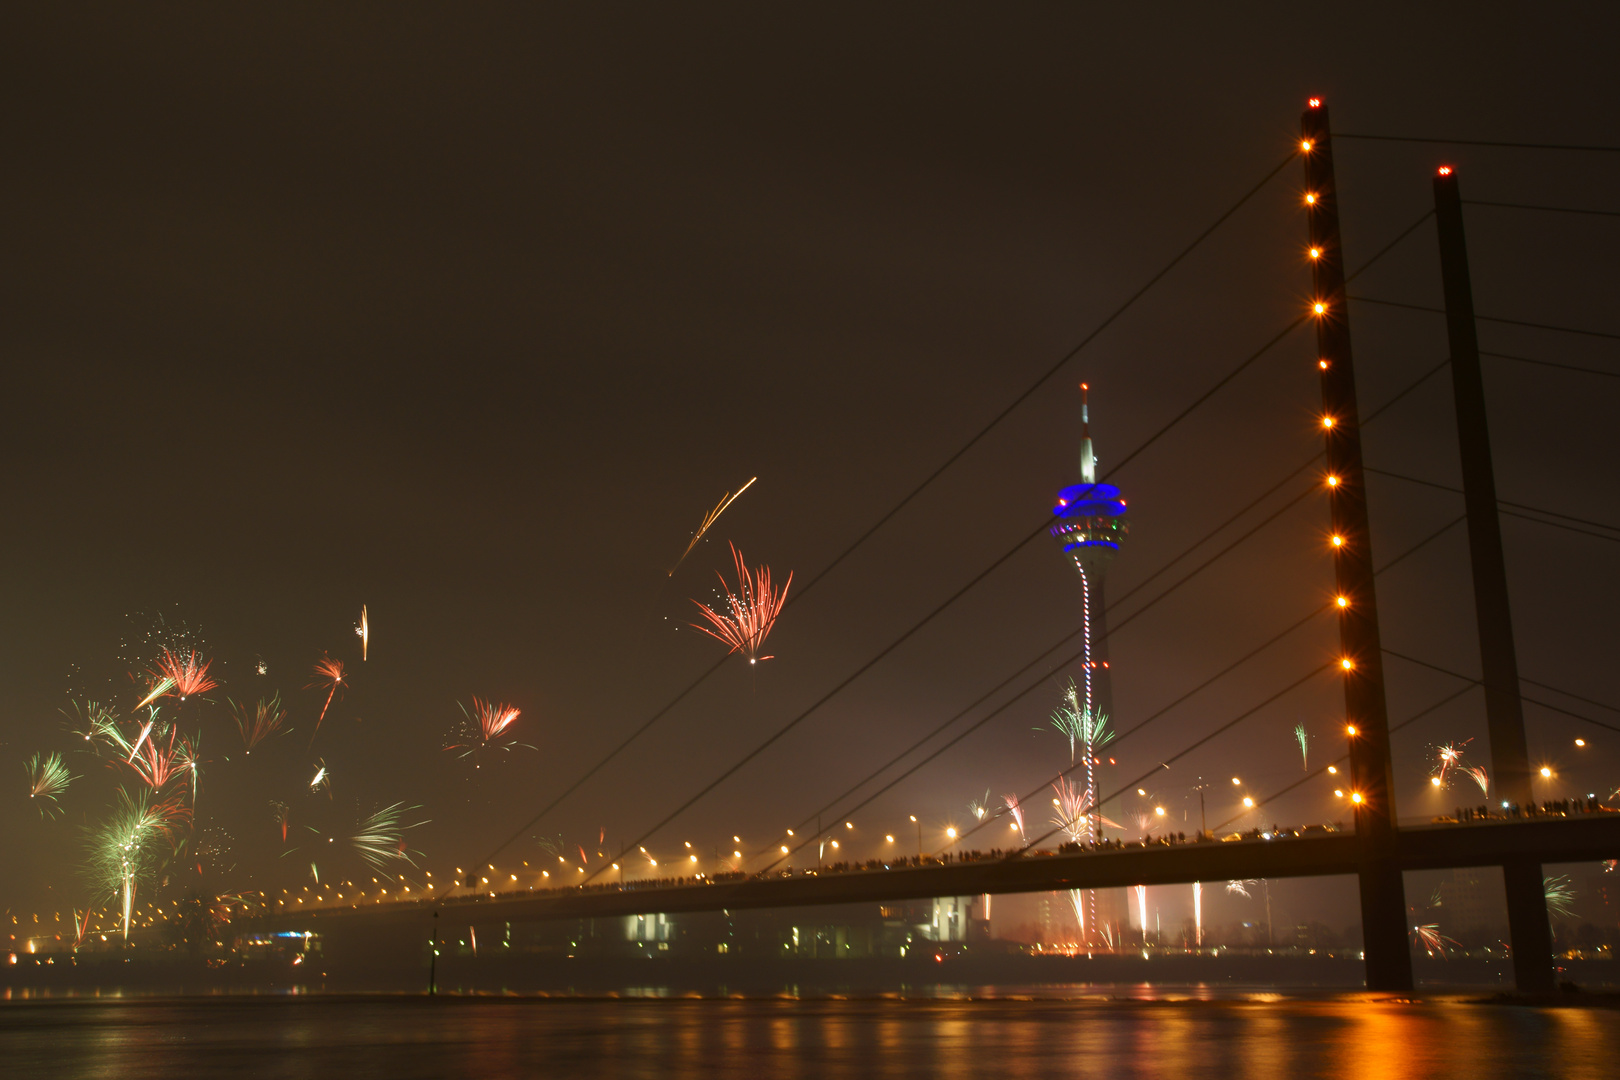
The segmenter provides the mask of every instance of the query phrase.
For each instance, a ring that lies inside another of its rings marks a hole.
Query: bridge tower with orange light
[[[1331,519],[1330,552],[1334,567],[1340,647],[1339,674],[1343,682],[1356,830],[1363,843],[1358,875],[1368,989],[1383,991],[1409,991],[1413,985],[1402,872],[1396,859],[1394,806],[1388,718],[1354,372],[1328,109],[1313,97],[1303,115],[1300,149],[1305,168],[1305,207],[1309,233],[1308,259],[1314,280],[1311,313],[1314,319],[1323,410],[1320,422],[1326,445],[1327,474],[1324,479]]]

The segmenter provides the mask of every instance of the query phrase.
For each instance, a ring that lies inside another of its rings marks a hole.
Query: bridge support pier
[[[1363,927],[1366,985],[1369,990],[1389,992],[1411,991],[1413,983],[1402,872],[1394,862],[1379,861],[1364,864],[1359,873],[1360,903]]]
[[[1526,994],[1549,994],[1556,989],[1551,931],[1546,904],[1543,869],[1538,861],[1515,861],[1504,864],[1503,871],[1508,913],[1510,941],[1516,990]]]

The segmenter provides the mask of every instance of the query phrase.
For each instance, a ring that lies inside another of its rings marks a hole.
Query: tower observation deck
[[[1061,489],[1053,513],[1056,520],[1049,530],[1078,569],[1082,585],[1082,678],[1077,688],[1080,706],[1091,716],[1111,716],[1113,712],[1104,605],[1104,587],[1107,570],[1127,535],[1126,501],[1117,486],[1096,482],[1096,458],[1089,430],[1088,385],[1082,384],[1080,472],[1081,483]]]

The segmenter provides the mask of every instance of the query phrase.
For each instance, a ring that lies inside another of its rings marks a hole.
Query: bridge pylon
[[[1435,207],[1465,502],[1486,715],[1496,799],[1506,804],[1531,805],[1533,792],[1502,539],[1458,179],[1450,166],[1441,166],[1433,180]],[[1551,935],[1541,863],[1517,862],[1503,866],[1516,986],[1523,993],[1550,993],[1555,988]]]
[[[1402,872],[1396,858],[1396,831],[1388,720],[1364,474],[1328,109],[1313,97],[1302,118],[1301,154],[1305,167],[1305,192],[1314,292],[1312,305],[1323,406],[1321,421],[1325,442],[1340,645],[1339,674],[1343,677],[1356,831],[1360,840],[1359,878],[1367,988],[1379,991],[1408,991],[1413,983]]]

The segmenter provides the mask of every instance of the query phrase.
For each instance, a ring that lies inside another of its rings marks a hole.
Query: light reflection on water
[[[13,1002],[0,1008],[0,1073],[34,1078],[228,1076],[237,1079],[319,1076],[368,1077],[695,1076],[766,1080],[812,1077],[1241,1077],[1245,1080],[1308,1077],[1402,1079],[1450,1075],[1475,1080],[1538,1075],[1611,1078],[1620,1059],[1620,1010],[1485,1005],[1461,999],[1397,1000],[1366,994],[1293,997],[1274,993],[1118,988],[1111,1001],[1089,986],[1081,999],[1020,994],[970,998],[969,992],[925,998],[714,999],[582,998],[234,997]]]

